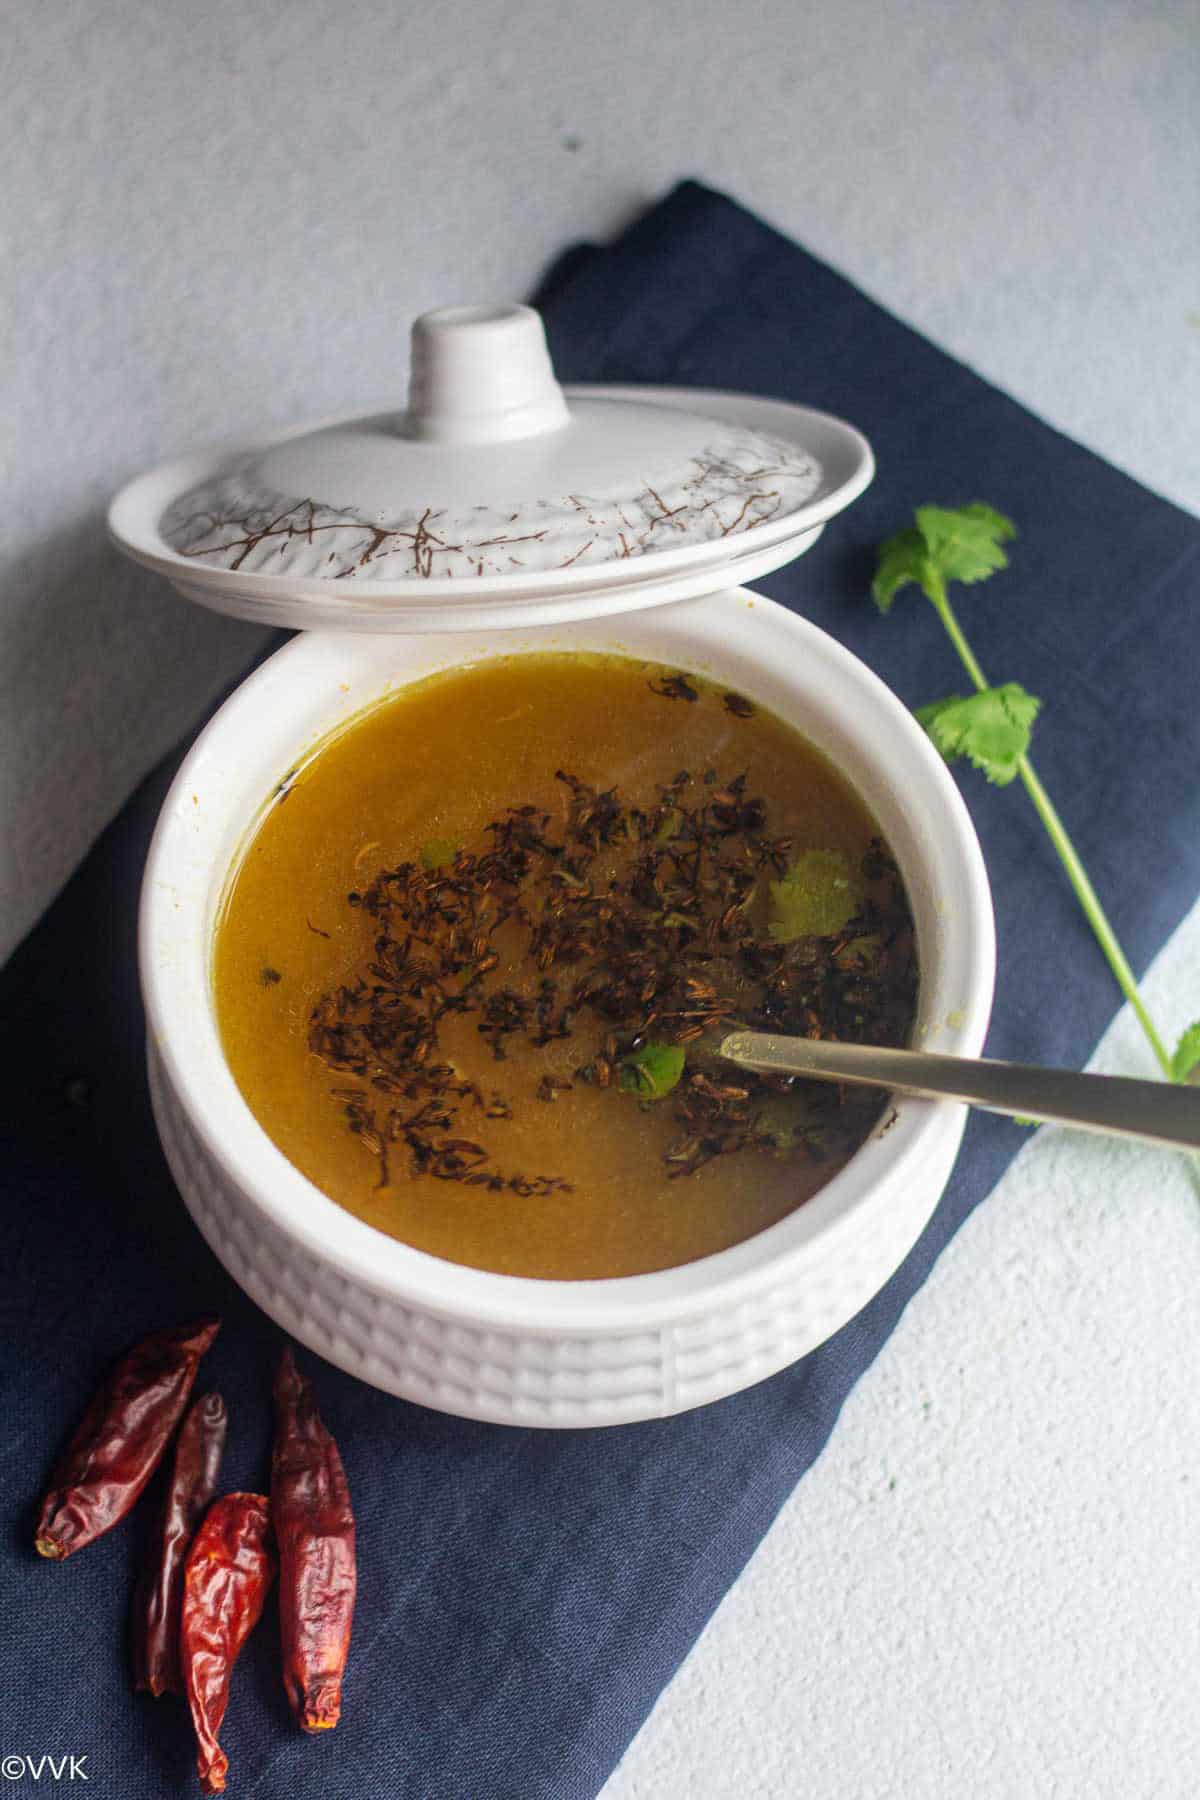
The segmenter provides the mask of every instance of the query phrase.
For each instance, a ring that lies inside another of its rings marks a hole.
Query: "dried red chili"
[[[220,1319],[211,1318],[157,1332],[135,1344],[113,1368],[54,1466],[36,1527],[35,1546],[41,1556],[62,1560],[110,1530],[131,1510],[151,1477],[182,1414],[195,1379],[198,1363],[220,1329]]]
[[[356,1589],[355,1526],[344,1469],[336,1444],[320,1418],[310,1383],[301,1375],[289,1346],[283,1353],[274,1384],[276,1419],[272,1472],[272,1508],[280,1561],[280,1612],[284,1684],[293,1712],[304,1731],[315,1732],[335,1727],[340,1713],[342,1679],[349,1646]]]
[[[225,1444],[228,1420],[225,1404],[219,1393],[208,1393],[195,1400],[185,1417],[176,1441],[170,1483],[134,1600],[133,1631],[134,1686],[160,1696],[165,1692],[184,1693],[179,1640],[185,1563],[195,1532],[214,1495]]]
[[[184,1683],[197,1740],[197,1767],[204,1794],[224,1792],[229,1761],[217,1740],[228,1703],[232,1670],[238,1654],[260,1616],[275,1573],[276,1560],[270,1541],[270,1503],[266,1495],[235,1493],[214,1501],[197,1533],[186,1561],[181,1617],[180,1652]]]

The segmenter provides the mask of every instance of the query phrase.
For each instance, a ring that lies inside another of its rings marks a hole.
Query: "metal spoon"
[[[784,1074],[877,1087],[931,1097],[952,1098],[989,1111],[1200,1151],[1200,1090],[1182,1085],[918,1051],[882,1048],[737,1030],[722,1041],[719,1054],[742,1067],[762,1073]]]

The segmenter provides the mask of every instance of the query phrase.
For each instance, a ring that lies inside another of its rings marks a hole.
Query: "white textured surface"
[[[1200,171],[1194,116],[1200,41],[1191,7],[1123,0],[1020,0],[998,11],[949,0],[762,0],[733,12],[713,0],[624,0],[570,9],[546,0],[446,0],[430,15],[375,0],[209,0],[209,4],[0,0],[6,103],[0,111],[4,531],[0,540],[0,796],[5,854],[0,953],[28,926],[143,769],[244,661],[257,632],[204,616],[103,547],[101,509],[115,488],[143,468],[214,438],[397,401],[405,386],[409,318],[455,299],[520,297],[566,241],[613,231],[685,172],[727,187],[1042,412],[1169,494],[1200,503],[1193,439],[1200,385],[1194,203]]]
[[[0,540],[0,798],[7,860],[0,949],[29,924],[136,777],[244,660],[257,632],[198,612],[102,548],[100,511],[115,486],[158,459],[224,434],[390,400],[403,389],[406,319],[447,299],[523,295],[547,259],[573,236],[610,233],[685,171],[726,186],[1043,415],[1168,495],[1199,507],[1200,293],[1194,237],[1200,170],[1195,9],[1154,0],[1019,0],[999,10],[948,0],[764,0],[734,11],[711,0],[615,0],[594,9],[445,0],[436,22],[385,3],[25,4],[4,0],[3,157],[4,536]],[[1200,1763],[1194,1683],[1200,1655],[1197,1533],[1200,1199],[1170,1158],[1040,1137],[940,1263],[773,1533],[609,1786],[605,1800],[777,1800],[1191,1800]],[[1200,1011],[1200,924],[1194,916],[1155,983],[1165,1022]],[[1142,1066],[1126,1022],[1108,1048],[1127,1068]]]
[[[826,1452],[802,1482],[604,1791],[604,1800],[1018,1800],[1192,1800],[1200,1767],[1200,1716],[1194,1694],[1200,1659],[1200,1399],[1200,1160],[1047,1129],[1038,1132],[951,1244],[845,1409]],[[1146,997],[1172,1039],[1200,1009],[1200,905],[1155,964]],[[1149,1056],[1127,1008],[1104,1039],[1093,1066],[1112,1073],[1152,1074]]]

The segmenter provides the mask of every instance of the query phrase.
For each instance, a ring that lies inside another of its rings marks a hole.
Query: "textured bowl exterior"
[[[599,624],[574,628],[561,639],[489,635],[467,657],[436,640],[297,638],[244,684],[197,742],[166,800],[148,865],[142,908],[142,977],[147,1009],[150,1083],[157,1125],[174,1178],[206,1241],[246,1292],[289,1333],[328,1360],[381,1389],[453,1414],[515,1425],[571,1427],[622,1423],[680,1412],[752,1385],[818,1346],[869,1301],[907,1254],[938,1203],[962,1137],[964,1107],[899,1098],[869,1142],[815,1197],[786,1219],[733,1249],[657,1275],[575,1283],[531,1281],[460,1268],[383,1236],[322,1196],[276,1150],[242,1101],[219,1049],[208,974],[212,936],[229,871],[279,776],[364,706],[432,667],[527,649],[570,647],[620,650],[722,678],[804,728],[866,795],[897,854],[915,909],[922,969],[919,1036],[939,1049],[976,1054],[985,1036],[995,958],[990,905],[979,849],[957,791],[924,736],[882,684],[829,638],[759,597],[738,590],[624,622],[619,643]]]
[[[344,1370],[388,1392],[451,1414],[509,1424],[567,1427],[614,1424],[670,1415],[728,1395],[767,1377],[817,1347],[866,1305],[907,1254],[927,1221],[948,1178],[962,1132],[962,1117],[948,1118],[921,1182],[878,1186],[856,1218],[856,1233],[812,1256],[790,1280],[768,1282],[748,1300],[715,1305],[670,1323],[625,1332],[537,1333],[474,1327],[465,1319],[406,1304],[366,1281],[347,1277],[256,1213],[206,1150],[164,1076],[160,1059],[151,1047],[148,1072],[156,1122],[173,1177],[210,1248],[255,1302],[292,1336]]]

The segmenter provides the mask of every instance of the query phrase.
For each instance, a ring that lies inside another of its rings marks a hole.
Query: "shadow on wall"
[[[164,580],[127,562],[107,541],[103,513],[97,509],[66,529],[36,540],[0,569],[5,651],[0,677],[0,808],[4,856],[0,869],[0,959],[4,959],[34,922],[139,780],[252,658],[269,635],[263,628],[218,617],[183,601]]]

